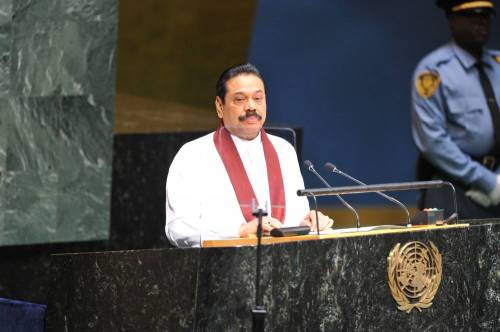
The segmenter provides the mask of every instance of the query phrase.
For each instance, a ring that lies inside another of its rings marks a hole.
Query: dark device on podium
[[[425,209],[421,211],[418,211],[412,219],[412,224],[415,225],[432,225],[438,223],[443,223],[444,221],[444,210],[442,209],[438,209],[433,208],[429,209]]]
[[[305,235],[309,234],[310,230],[310,226],[297,226],[293,227],[287,227],[275,228],[271,230],[270,234],[274,237],[283,237],[294,236]]]

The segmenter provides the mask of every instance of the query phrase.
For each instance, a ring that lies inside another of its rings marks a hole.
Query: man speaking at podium
[[[252,214],[252,205],[258,205],[266,208],[268,215],[263,221],[263,231],[268,232],[274,228],[286,226],[308,225],[315,229],[315,211],[309,211],[307,198],[297,196],[296,191],[304,186],[295,150],[289,143],[278,137],[267,134],[262,128],[266,118],[266,95],[264,81],[257,68],[251,64],[243,64],[228,68],[221,75],[216,85],[215,108],[221,124],[216,131],[186,144],[179,150],[170,167],[166,185],[166,235],[172,244],[179,247],[198,246],[205,239],[246,237],[257,232],[258,221]],[[329,224],[331,219],[318,212],[320,229]]]

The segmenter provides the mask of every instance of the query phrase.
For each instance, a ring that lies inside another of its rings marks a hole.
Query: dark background
[[[262,71],[267,81],[268,99],[268,121],[304,127],[303,157],[314,162],[319,170],[326,161],[332,162],[342,170],[369,183],[414,181],[414,167],[417,153],[411,137],[410,108],[410,95],[413,71],[419,61],[428,53],[449,41],[450,37],[445,13],[430,0],[404,2],[393,0],[382,1],[360,0],[343,1],[339,0],[278,0],[259,2],[252,38],[249,57]],[[373,195],[354,195],[349,200],[365,204],[390,204]],[[497,16],[494,21],[489,47],[500,49],[500,21]],[[415,204],[415,192],[401,192],[396,195],[410,205]],[[318,180],[305,173],[306,186],[321,186]],[[337,176],[328,176],[334,186],[348,183]]]

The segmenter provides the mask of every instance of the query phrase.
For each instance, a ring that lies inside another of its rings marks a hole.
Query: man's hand
[[[493,204],[492,203],[489,196],[479,190],[471,189],[464,194],[471,199],[476,203],[484,207],[488,207]]]
[[[496,185],[494,189],[488,194],[486,194],[481,191],[475,189],[471,189],[466,192],[465,195],[481,206],[486,207],[498,205],[500,202],[500,175],[496,175]]]
[[[311,210],[305,217],[301,223],[300,224],[304,226],[308,226],[312,229],[310,230],[313,231],[317,230],[316,225],[317,227],[316,216],[316,212],[315,210]],[[333,219],[325,215],[319,211],[318,210],[319,225],[319,229],[322,230],[332,226],[334,222]]]
[[[496,185],[494,189],[490,192],[488,196],[491,202],[491,205],[498,205],[500,202],[500,175],[497,175],[496,180]]]
[[[247,237],[251,234],[256,234],[258,226],[258,218],[253,219],[253,220],[241,225],[239,231],[239,237]],[[264,234],[269,234],[272,229],[281,227],[282,225],[280,221],[272,217],[262,217],[262,228]]]

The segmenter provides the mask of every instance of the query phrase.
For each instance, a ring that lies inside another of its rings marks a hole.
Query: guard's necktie
[[[486,98],[487,103],[489,108],[493,124],[494,134],[494,141],[493,154],[500,157],[500,109],[499,109],[491,82],[486,74],[484,70],[484,62],[478,61],[475,65],[478,71],[481,85]]]

